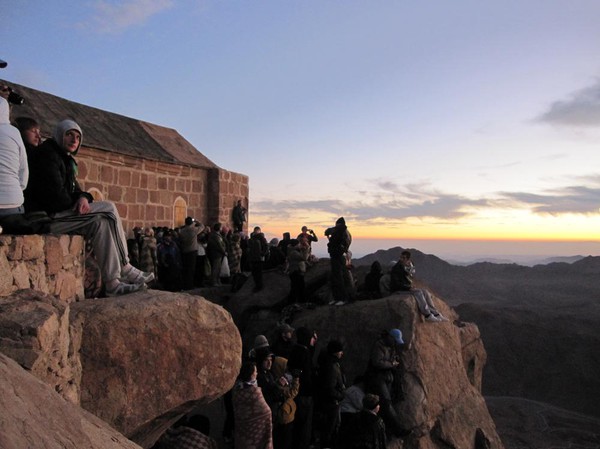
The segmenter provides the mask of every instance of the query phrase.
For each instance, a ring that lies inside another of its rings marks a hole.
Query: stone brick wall
[[[34,289],[51,295],[67,303],[82,300],[84,296],[83,280],[84,272],[84,241],[81,236],[61,235],[32,235],[24,236],[0,235],[0,297],[5,297],[20,289]]]
[[[104,151],[82,147],[77,158],[79,166],[79,179],[82,188],[91,192],[96,198],[114,202],[119,210],[126,231],[136,226],[163,226],[174,227],[184,224],[176,221],[175,206],[178,199],[186,204],[187,211],[183,216],[192,216],[204,223],[211,224],[217,221],[231,225],[231,210],[236,200],[241,199],[247,208],[249,193],[249,181],[247,176],[217,168],[201,168],[141,159]]]

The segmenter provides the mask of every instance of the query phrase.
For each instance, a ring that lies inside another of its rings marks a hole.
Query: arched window
[[[88,191],[92,196],[95,202],[96,201],[104,201],[104,197],[103,195],[97,188],[93,187],[88,190]]]
[[[187,215],[187,206],[186,202],[183,198],[179,197],[175,200],[174,207],[174,227],[179,227],[185,225],[185,219]]]

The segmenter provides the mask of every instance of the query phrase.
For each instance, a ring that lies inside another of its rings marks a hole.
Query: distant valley
[[[600,257],[577,257],[567,263],[564,258],[531,267],[514,264],[477,263],[466,266],[453,265],[435,256],[412,250],[417,272],[417,280],[450,305],[459,313],[462,320],[477,323],[489,357],[484,373],[483,395],[519,397],[542,402],[580,413],[600,417],[600,376],[600,359],[598,352],[600,339]],[[378,260],[385,267],[398,258],[403,248],[382,250],[354,261],[359,284],[373,260]]]

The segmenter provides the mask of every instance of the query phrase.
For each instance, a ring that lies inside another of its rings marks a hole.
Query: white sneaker
[[[336,306],[340,306],[345,304],[345,302],[343,301],[338,301],[333,304]]]
[[[446,322],[450,320],[444,316],[440,313],[434,316],[438,319],[438,320],[442,322]]]
[[[144,272],[133,267],[128,273],[121,277],[121,280],[127,283],[134,284],[145,284],[150,282],[154,280],[155,277],[153,272]]]
[[[328,302],[328,305],[333,305],[337,302],[334,300],[332,300]]]
[[[112,297],[124,295],[138,291],[142,291],[146,289],[145,284],[134,284],[119,282],[115,288],[111,289],[106,288],[105,293],[107,297]]]
[[[431,314],[425,317],[425,321],[432,322],[438,322],[442,321],[435,316],[436,315]]]

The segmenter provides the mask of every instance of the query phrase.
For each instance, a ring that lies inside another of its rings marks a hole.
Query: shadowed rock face
[[[144,447],[150,447],[163,431],[182,415],[188,412],[198,403],[209,402],[222,395],[231,388],[239,371],[241,359],[241,339],[229,313],[222,308],[199,297],[151,290],[118,298],[84,301],[66,305],[38,292],[22,291],[0,300],[0,350],[10,356],[73,403],[78,404]]]
[[[72,332],[81,337],[75,346],[81,348],[82,379],[81,384],[81,406],[108,422],[135,441],[145,446],[169,426],[176,413],[188,413],[195,406],[192,401],[209,402],[222,395],[232,387],[240,367],[241,342],[239,334],[228,312],[203,299],[184,294],[151,291],[110,300],[84,301],[73,305],[71,311]]]
[[[4,449],[38,448],[53,449],[140,449],[140,447],[123,436],[100,419],[80,408],[66,401],[49,386],[27,372],[14,361],[0,353],[0,407],[2,419],[0,419],[0,447]]]
[[[385,299],[358,302],[340,307],[326,306],[301,310],[294,315],[291,325],[296,328],[303,326],[316,329],[319,337],[316,353],[325,347],[330,339],[340,339],[346,342],[342,364],[349,382],[358,374],[364,373],[373,344],[383,329],[398,328],[402,330],[406,344],[402,355],[404,371],[403,378],[404,401],[400,403],[398,410],[405,428],[411,432],[404,442],[404,448],[475,448],[475,440],[491,448],[503,448],[480,391],[483,366],[485,362],[485,352],[477,328],[474,324],[457,321],[458,316],[443,302],[436,300],[439,308],[452,321],[441,323],[424,322],[416,307],[414,299],[408,294],[398,294]],[[244,341],[251,341],[257,330],[255,326],[248,326],[248,332],[244,336]],[[268,333],[269,329],[263,329],[264,333]]]

